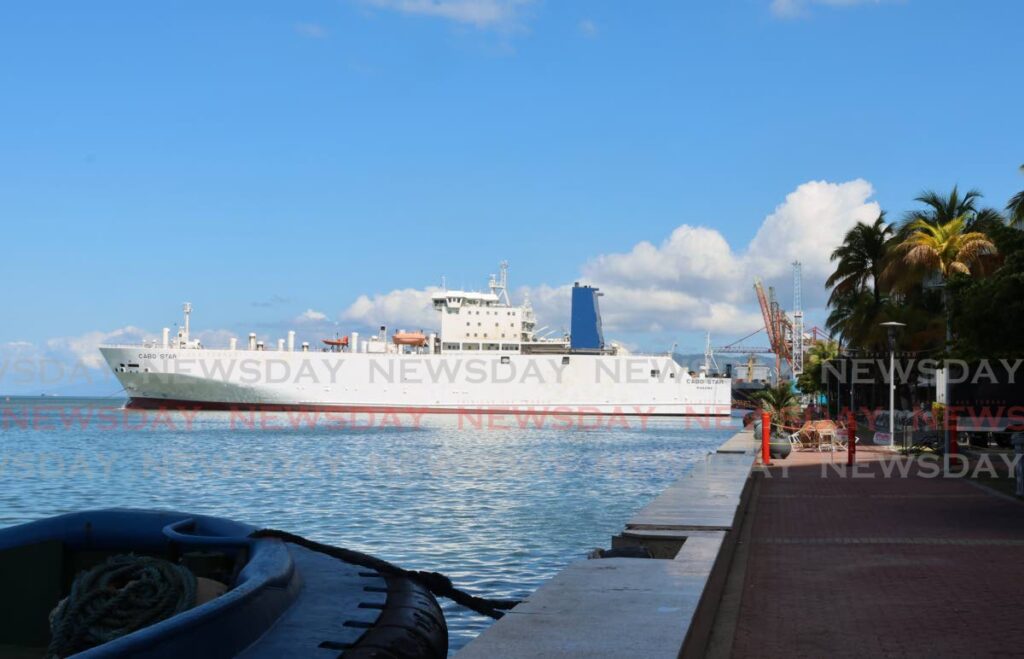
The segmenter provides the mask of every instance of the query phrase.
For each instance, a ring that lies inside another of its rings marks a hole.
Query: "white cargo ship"
[[[537,327],[529,300],[518,306],[511,305],[507,290],[507,266],[503,263],[500,276],[490,278],[489,292],[446,290],[433,294],[439,332],[389,332],[384,325],[374,334],[363,338],[359,333],[297,344],[294,330],[269,347],[252,333],[242,347],[232,338],[227,348],[208,348],[190,336],[191,305],[186,303],[184,322],[174,337],[166,327],[161,338],[138,345],[101,345],[100,351],[129,396],[128,407],[234,410],[402,411],[436,413],[483,412],[536,412],[557,414],[707,416],[731,413],[731,380],[685,369],[669,354],[635,354],[618,345],[604,342],[596,287],[575,285],[572,290],[571,332],[561,337],[546,338]]]

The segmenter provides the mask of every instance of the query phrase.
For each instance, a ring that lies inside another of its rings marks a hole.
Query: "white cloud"
[[[431,295],[440,289],[432,287],[425,290],[415,289],[398,289],[385,294],[376,294],[372,296],[361,295],[340,315],[343,320],[361,323],[370,327],[385,324],[397,328],[404,327],[412,329],[437,328],[438,320],[432,306]]]
[[[327,314],[310,308],[294,319],[296,323],[304,324],[313,323],[319,323],[327,320]]]
[[[100,368],[104,366],[104,362],[98,348],[102,344],[135,344],[140,343],[145,339],[152,339],[152,334],[133,326],[128,326],[108,332],[98,331],[89,332],[75,337],[60,337],[47,340],[46,345],[47,351],[57,356],[69,357],[90,368]]]
[[[578,27],[581,34],[590,38],[596,38],[599,34],[600,30],[597,24],[592,19],[584,19],[579,22]]]
[[[779,17],[790,18],[797,17],[805,14],[811,5],[819,5],[835,7],[846,7],[858,5],[875,5],[882,4],[883,0],[772,0],[770,7],[772,13]]]
[[[873,187],[862,178],[843,183],[812,181],[800,185],[765,218],[752,241],[740,252],[735,252],[719,232],[711,228],[682,225],[658,246],[643,241],[628,252],[598,256],[583,266],[583,274],[595,282],[619,287],[620,293],[643,298],[652,290],[684,292],[699,300],[736,305],[752,302],[752,281],[756,275],[779,284],[781,289],[791,293],[791,262],[798,260],[803,263],[805,304],[814,305],[824,302],[824,282],[831,270],[829,255],[848,229],[859,221],[872,222],[880,212],[879,204],[869,200]],[[741,315],[726,313],[720,305],[713,314],[708,306],[696,317],[709,319],[710,324],[721,326],[728,317],[740,319]],[[693,305],[678,297],[675,307],[681,311],[694,311]]]
[[[303,37],[313,39],[326,39],[329,35],[328,30],[320,24],[308,22],[301,22],[294,24],[293,28],[297,34]]]
[[[36,395],[43,393],[100,394],[109,395],[119,388],[97,349],[99,345],[105,343],[138,343],[151,335],[138,327],[128,326],[111,331],[94,331],[71,337],[58,337],[40,342],[14,341],[0,344],[0,393]]]
[[[407,14],[435,17],[481,28],[507,27],[516,25],[524,8],[533,3],[534,0],[363,0],[366,4]]]
[[[824,280],[832,270],[829,258],[832,251],[841,241],[846,231],[858,222],[873,222],[881,211],[879,204],[868,199],[874,194],[873,186],[863,178],[843,183],[812,181],[798,186],[765,220],[748,247],[746,258],[751,274],[759,274],[767,278],[779,277],[791,273],[790,264],[795,260],[802,261],[804,276],[823,295]]]
[[[586,263],[582,269],[583,275],[592,280],[629,287],[702,291],[716,297],[734,298],[735,289],[732,282],[736,277],[737,258],[723,236],[714,229],[684,224],[675,229],[670,236],[658,246],[646,241],[637,244],[629,252],[601,255]]]
[[[751,242],[735,250],[718,230],[683,223],[658,244],[643,240],[627,251],[596,256],[582,265],[580,282],[598,286],[604,294],[601,305],[606,334],[654,335],[693,331],[710,331],[724,338],[756,330],[763,321],[752,289],[755,275],[778,288],[780,302],[786,307],[791,298],[792,262],[799,259],[803,264],[804,309],[821,308],[825,299],[824,282],[831,270],[829,256],[844,234],[858,221],[872,222],[881,210],[871,198],[874,189],[866,180],[858,179],[841,183],[810,181],[795,188],[763,221]],[[342,315],[370,326],[381,323],[400,324],[416,327],[436,327],[437,322],[429,300],[433,290],[402,289],[371,297],[361,296]],[[568,327],[571,284],[519,287],[514,296],[517,301],[528,296],[535,309],[539,324],[557,333]]]

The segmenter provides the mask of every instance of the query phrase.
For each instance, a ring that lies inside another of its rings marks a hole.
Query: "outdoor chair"
[[[817,447],[813,440],[813,431],[808,429],[806,424],[801,429],[789,435],[790,442],[793,450],[812,450]]]
[[[818,443],[817,447],[819,451],[833,451],[837,450],[837,433],[834,429],[826,428],[820,428],[815,431],[818,438]]]

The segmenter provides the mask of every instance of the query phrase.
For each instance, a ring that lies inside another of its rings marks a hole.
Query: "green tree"
[[[1024,232],[1004,224],[989,234],[1003,259],[1001,264],[991,275],[981,278],[956,278],[951,283],[953,306],[953,325],[957,339],[955,348],[958,357],[969,359],[1007,357],[1017,357],[1024,353],[1024,291]]]
[[[804,366],[804,371],[799,377],[797,383],[800,390],[805,393],[814,394],[824,391],[826,387],[823,378],[823,367],[825,362],[839,357],[839,345],[836,341],[829,339],[819,341],[810,347],[805,355]]]
[[[860,222],[847,232],[841,245],[832,252],[830,260],[837,263],[836,269],[826,282],[826,286],[832,289],[829,302],[834,302],[841,297],[868,290],[869,284],[876,306],[881,303],[882,293],[880,280],[894,230],[885,220],[884,210],[872,224]]]
[[[1011,225],[1024,228],[1024,189],[1012,197],[1007,207],[1009,215],[1009,221]],[[1021,165],[1020,170],[1024,173],[1024,165]]]

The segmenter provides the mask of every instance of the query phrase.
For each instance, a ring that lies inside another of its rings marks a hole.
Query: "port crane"
[[[755,277],[754,288],[764,321],[764,325],[733,343],[715,349],[718,353],[765,354],[774,354],[776,371],[781,377],[783,361],[794,379],[803,372],[805,352],[808,346],[827,334],[817,326],[810,329],[810,338],[805,334],[802,304],[802,263],[796,260],[792,265],[793,269],[793,306],[791,314],[784,313],[775,295],[774,287],[766,287],[760,278]],[[762,332],[766,333],[770,345],[751,347],[742,345],[744,341]]]
[[[755,278],[754,287],[762,313],[772,353],[775,354],[776,372],[782,374],[782,361],[785,361],[793,372],[793,363],[791,345],[793,333],[793,326],[790,320],[782,311],[775,296],[774,287],[769,287],[767,296],[763,283],[759,278]]]

